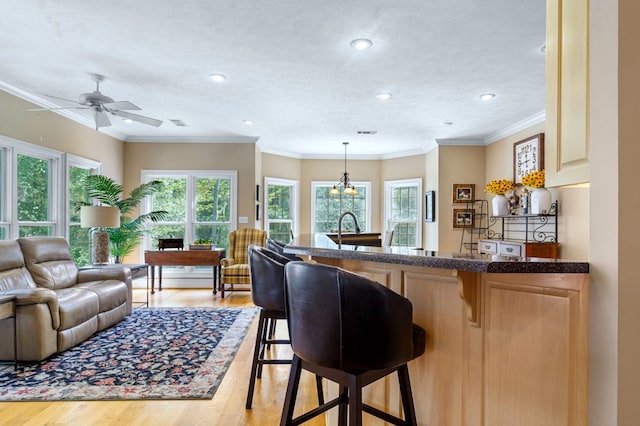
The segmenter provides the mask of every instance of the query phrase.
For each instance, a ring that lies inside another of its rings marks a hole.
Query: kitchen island
[[[285,251],[325,264],[337,266],[373,279],[411,300],[414,308],[414,321],[427,331],[427,349],[424,355],[410,363],[410,373],[419,425],[509,425],[587,425],[589,264],[584,262],[474,254],[442,253],[396,247],[378,247],[338,245],[322,234],[301,235],[286,247]],[[402,412],[396,377],[388,377],[370,386],[364,394],[367,402],[398,415]]]

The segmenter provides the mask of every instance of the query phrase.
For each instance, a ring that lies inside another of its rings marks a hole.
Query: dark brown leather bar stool
[[[374,281],[338,268],[315,263],[299,262],[290,262],[285,267],[286,282],[285,287],[287,317],[294,356],[281,419],[281,426],[300,424],[334,407],[339,405],[339,425],[347,425],[347,408],[350,426],[362,426],[362,411],[366,412],[395,425],[417,425],[407,363],[425,352],[425,330],[412,323],[412,305],[410,301]],[[340,390],[338,397],[294,419],[293,414],[302,368],[339,384]],[[404,414],[404,420],[362,403],[362,388],[395,371],[398,376]]]
[[[261,378],[262,366],[266,364],[291,364],[291,358],[285,359],[265,358],[265,352],[273,345],[283,344],[290,345],[290,339],[274,339],[276,322],[286,319],[284,300],[284,266],[291,260],[264,247],[256,245],[249,245],[248,250],[249,269],[251,277],[251,292],[253,303],[260,308],[260,313],[255,345],[250,379],[246,405],[247,410],[251,408],[256,378]],[[323,402],[321,382],[321,377],[316,377],[319,401]]]
[[[274,239],[269,238],[267,241],[267,248],[291,260],[302,260],[301,258],[293,254],[285,253],[284,250],[286,244]]]

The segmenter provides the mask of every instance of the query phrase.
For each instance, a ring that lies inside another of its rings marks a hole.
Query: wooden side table
[[[16,303],[17,297],[13,295],[2,295],[0,298],[0,321],[12,319],[13,327],[13,332],[14,336],[13,340],[14,358],[14,370],[16,370],[18,365],[17,352],[17,335],[16,312]]]

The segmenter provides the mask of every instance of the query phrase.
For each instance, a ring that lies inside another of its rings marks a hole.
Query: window
[[[148,225],[150,231],[144,245],[149,249],[157,249],[158,238],[183,238],[185,245],[198,240],[209,240],[217,247],[228,248],[228,233],[236,227],[236,199],[237,171],[165,171],[143,171],[142,181],[161,180],[164,185],[164,190],[155,194],[146,201],[143,211],[167,210],[170,217],[160,222],[155,222]],[[206,270],[211,268],[198,266],[197,270]],[[172,269],[192,270],[193,269],[181,267]]]
[[[54,212],[52,208],[53,202],[51,160],[23,154],[17,154],[17,216],[19,236],[53,235],[55,227],[53,219]]]
[[[0,239],[37,235],[58,235],[67,236],[66,220],[69,216],[68,205],[69,197],[63,186],[64,153],[6,137],[0,135]]]
[[[72,258],[79,265],[87,265],[91,263],[91,246],[90,229],[80,227],[80,211],[76,204],[80,202],[89,202],[89,198],[87,192],[82,184],[85,177],[91,174],[96,174],[100,173],[100,163],[72,155],[67,155],[67,178],[66,180],[68,204],[68,232]]]
[[[387,226],[386,230],[394,230],[392,245],[397,246],[420,247],[422,238],[422,223],[421,219],[422,206],[421,202],[422,198],[421,194],[422,179],[410,179],[406,180],[385,181],[385,222]]]
[[[297,229],[298,214],[297,209],[298,185],[296,181],[272,178],[265,178],[266,197],[265,198],[266,211],[265,220],[265,229],[267,230],[269,238],[286,243],[290,242],[292,233]]]
[[[355,185],[358,195],[345,195],[341,193],[337,195],[328,194],[334,184],[329,182],[312,182],[312,232],[317,233],[333,233],[338,232],[338,222],[341,214],[348,211],[353,212],[358,221],[358,224],[362,232],[367,232],[370,228],[371,215],[370,210],[370,202],[371,184],[368,182],[351,182]],[[355,232],[354,225],[350,219],[343,220],[343,231],[350,232]]]

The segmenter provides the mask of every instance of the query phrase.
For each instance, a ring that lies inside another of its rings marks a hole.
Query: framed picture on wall
[[[453,184],[453,203],[464,203],[475,199],[475,184]]]
[[[470,228],[474,227],[474,215],[475,211],[472,209],[453,209],[453,228]]]
[[[435,222],[435,191],[431,190],[426,192],[425,197],[425,222]]]

